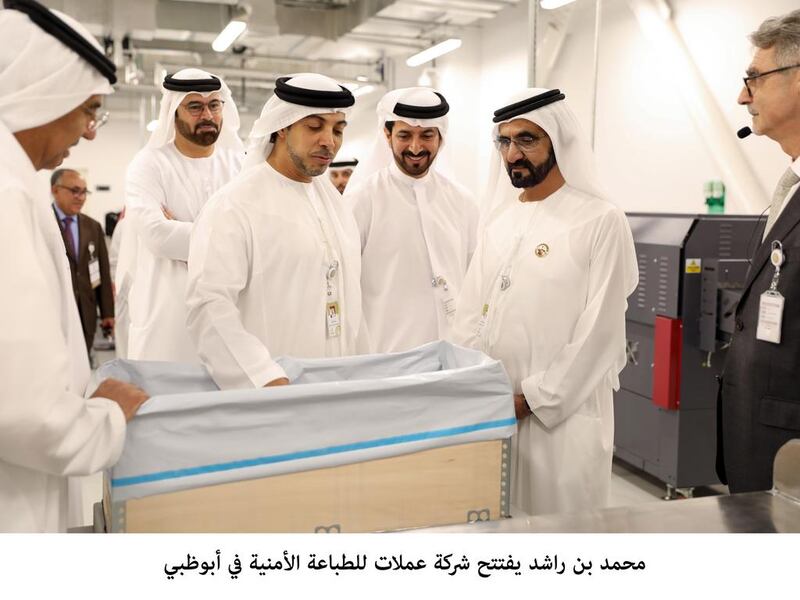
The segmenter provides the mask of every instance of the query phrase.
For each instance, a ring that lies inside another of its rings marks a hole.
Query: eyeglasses
[[[528,134],[522,134],[522,135],[511,138],[504,136],[497,136],[494,141],[497,148],[500,152],[505,153],[509,150],[512,143],[522,152],[528,152],[533,150],[546,136],[535,136]]]
[[[58,184],[53,187],[61,188],[69,191],[75,197],[85,197],[92,193],[91,190],[85,189],[87,188],[70,187]]]
[[[187,110],[191,116],[198,117],[202,115],[206,108],[207,108],[212,115],[217,115],[221,113],[224,105],[224,100],[214,99],[207,103],[203,103],[198,101],[193,101],[181,106]]]
[[[88,123],[87,128],[88,130],[93,132],[96,131],[102,127],[108,122],[110,115],[110,111],[104,111],[100,116],[93,119]]]
[[[750,87],[749,83],[755,80],[766,76],[772,74],[784,71],[791,69],[800,67],[800,64],[792,65],[778,68],[754,75],[744,77],[743,79],[744,85],[748,93],[751,98],[753,97],[753,93]]]

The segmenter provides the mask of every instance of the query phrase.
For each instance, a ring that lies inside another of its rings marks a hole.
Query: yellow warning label
[[[685,264],[685,273],[690,274],[697,274],[701,273],[702,259],[686,259]]]

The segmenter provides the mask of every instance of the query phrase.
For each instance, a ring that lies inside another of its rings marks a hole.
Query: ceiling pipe
[[[598,95],[599,71],[600,40],[601,24],[602,0],[595,0],[595,20],[594,43],[593,89],[592,102],[591,137],[591,146],[594,151],[596,140],[596,130]]]
[[[528,5],[528,56],[527,60],[528,72],[528,87],[536,87],[536,70],[537,48],[537,30],[539,7],[539,0],[529,0]]]

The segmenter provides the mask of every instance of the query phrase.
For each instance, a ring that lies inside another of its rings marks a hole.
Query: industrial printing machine
[[[615,393],[615,456],[666,483],[667,498],[675,497],[676,491],[690,497],[694,487],[719,484],[715,471],[717,381],[735,325],[735,310],[742,291],[751,255],[761,239],[764,221],[755,216],[699,215],[628,213],[636,249],[640,278],[638,287],[628,300],[626,319],[628,364],[620,376],[620,390]]]

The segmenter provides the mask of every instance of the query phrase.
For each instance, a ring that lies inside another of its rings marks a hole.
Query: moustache
[[[530,161],[524,158],[522,158],[512,163],[507,163],[507,169],[510,173],[513,169],[518,168],[525,168],[531,171],[535,170]]]
[[[416,159],[428,156],[430,156],[430,152],[428,151],[421,151],[420,153],[416,154],[413,153],[409,151],[403,151],[402,156]]]
[[[198,123],[195,127],[195,131],[202,127],[213,127],[217,132],[219,129],[218,125],[215,122],[211,121],[203,121]]]

